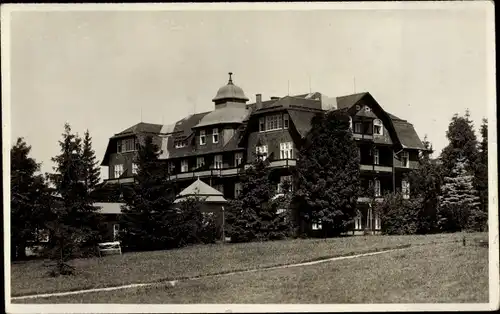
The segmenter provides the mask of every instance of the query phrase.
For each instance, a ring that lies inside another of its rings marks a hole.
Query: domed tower
[[[245,95],[242,89],[234,84],[232,80],[232,72],[229,72],[229,80],[227,85],[221,87],[212,101],[215,103],[215,109],[227,107],[246,108],[246,103],[249,99]]]

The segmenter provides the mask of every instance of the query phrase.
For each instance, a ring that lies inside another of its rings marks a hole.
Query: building
[[[303,139],[311,128],[311,117],[326,110],[345,110],[352,118],[353,135],[358,144],[361,158],[361,181],[364,188],[372,187],[377,199],[387,191],[402,190],[409,198],[410,184],[403,179],[405,173],[418,166],[419,152],[425,149],[412,124],[385,111],[369,92],[331,98],[318,92],[292,96],[272,97],[264,101],[261,94],[256,94],[256,103],[248,104],[248,99],[242,89],[234,84],[231,72],[228,83],[220,88],[213,99],[214,107],[212,111],[193,114],[171,125],[139,123],[110,137],[102,164],[109,168],[109,178],[104,183],[105,188],[133,183],[133,175],[137,169],[132,160],[142,138],[150,134],[161,149],[160,159],[164,159],[171,179],[178,183],[180,189],[185,188],[199,178],[221,192],[228,199],[234,198],[240,191],[239,176],[244,170],[244,166],[257,158],[257,154],[270,162],[272,180],[276,182],[278,190],[280,181],[289,178],[291,168],[296,166],[296,155]],[[368,205],[373,198],[362,197],[358,200],[359,212],[352,229],[354,234],[375,233],[380,230],[381,222]],[[319,222],[311,227],[314,229],[322,228]],[[113,201],[119,196],[116,191]]]

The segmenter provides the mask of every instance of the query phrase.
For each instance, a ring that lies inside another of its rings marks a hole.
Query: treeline
[[[52,158],[54,173],[40,174],[40,165],[30,155],[31,147],[20,137],[11,150],[11,260],[20,260],[26,258],[26,249],[42,247],[39,254],[54,260],[54,266],[51,272],[54,275],[74,273],[74,268],[67,262],[73,258],[91,256],[95,255],[97,243],[102,242],[107,231],[96,203],[95,192],[99,192],[100,170],[92,145],[92,138],[87,130],[83,138],[73,133],[69,124],[65,124],[62,138],[59,142],[60,154]],[[130,250],[143,250],[168,249],[194,243],[214,243],[218,234],[213,217],[202,214],[199,199],[191,198],[174,205],[175,185],[169,181],[163,165],[158,159],[158,148],[153,142],[151,137],[144,137],[134,161],[138,164],[138,171],[135,177],[136,184],[121,191],[125,202],[120,221],[121,230],[119,237],[124,247]]]

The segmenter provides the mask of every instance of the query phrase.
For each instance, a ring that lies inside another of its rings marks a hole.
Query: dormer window
[[[373,134],[376,135],[383,135],[383,125],[381,120],[379,119],[375,119],[373,122]]]
[[[205,130],[201,130],[200,133],[200,145],[206,145],[206,132]]]
[[[367,106],[364,107],[365,112],[371,112],[371,108]]]
[[[262,117],[260,118],[259,119],[259,132],[264,132],[265,130],[265,119],[266,118]]]
[[[283,117],[283,127],[286,129],[290,128],[289,127],[289,116],[288,114],[284,114]]]
[[[178,139],[174,141],[175,145],[175,148],[182,148],[187,146],[187,141],[179,139]]]
[[[279,115],[271,115],[266,117],[266,131],[269,131],[282,129],[282,118],[281,114],[277,114]]]
[[[218,143],[219,141],[219,130],[218,128],[214,128],[213,131],[213,143]]]
[[[125,139],[123,140],[118,140],[117,145],[117,152],[121,153],[122,152],[128,152],[136,150],[135,139]]]
[[[409,153],[407,151],[403,151],[401,154],[401,161],[402,167],[409,168]]]

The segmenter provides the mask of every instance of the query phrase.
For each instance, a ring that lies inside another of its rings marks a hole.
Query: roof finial
[[[230,72],[228,73],[229,75],[229,79],[228,84],[233,84],[232,78],[232,74],[234,73]]]

